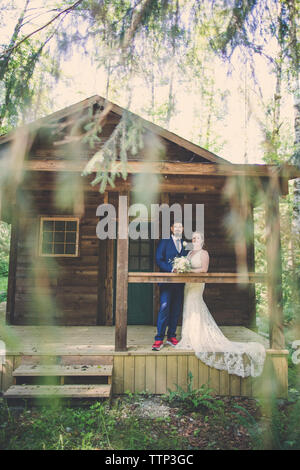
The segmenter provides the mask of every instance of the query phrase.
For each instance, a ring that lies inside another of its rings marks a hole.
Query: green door
[[[152,325],[153,321],[153,285],[141,283],[141,284],[130,283],[128,286],[128,325]],[[129,239],[129,265],[128,270],[133,272],[153,272],[153,240],[150,239],[146,240],[141,239],[135,240]]]
[[[130,325],[153,325],[153,284],[137,283],[128,283],[128,318],[127,323]],[[135,272],[153,272],[154,254],[154,241],[150,239],[146,240],[141,239],[133,240],[130,237],[129,242],[129,263],[128,270]],[[114,278],[113,301],[113,323],[115,324],[116,290],[116,276],[117,254],[117,240],[115,240],[114,247]]]

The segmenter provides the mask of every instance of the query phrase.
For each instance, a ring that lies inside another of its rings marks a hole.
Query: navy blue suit
[[[157,321],[157,334],[154,339],[163,341],[166,329],[168,326],[168,330],[167,334],[168,338],[176,337],[176,330],[179,317],[182,310],[184,288],[184,284],[180,283],[159,283],[160,289],[160,308]],[[169,239],[162,239],[159,243],[156,252],[156,262],[162,272],[171,272],[173,267],[172,264],[173,259],[177,256],[186,256],[189,252],[183,248],[183,244],[181,239],[181,244],[182,248],[179,254],[171,236]]]

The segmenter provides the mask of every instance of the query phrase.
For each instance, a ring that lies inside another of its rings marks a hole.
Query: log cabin
[[[219,395],[255,396],[275,390],[276,396],[287,396],[287,359],[283,331],[279,198],[288,194],[288,181],[300,176],[299,170],[292,166],[234,164],[136,115],[142,131],[144,145],[127,156],[126,177],[117,174],[113,183],[110,179],[102,193],[94,180],[98,165],[88,174],[84,174],[87,163],[110,139],[126,111],[118,105],[108,102],[98,95],[85,100],[0,137],[0,166],[3,176],[1,180],[0,219],[12,225],[6,315],[0,338],[6,342],[6,358],[1,370],[1,389],[7,399],[40,397],[43,386],[45,396],[56,394],[63,397],[97,397],[140,391],[161,394],[180,386],[186,390],[190,374],[195,388],[207,383]],[[151,350],[159,305],[159,282],[205,282],[204,299],[215,320],[229,339],[237,341],[258,341],[265,345],[267,356],[264,373],[258,379],[242,378],[206,366],[190,351],[176,351],[169,346],[157,352]],[[122,224],[119,215],[121,197],[125,195],[128,206],[135,201],[144,201],[145,193],[150,194],[154,203],[204,205],[204,226],[205,248],[210,254],[209,273],[191,274],[161,274],[155,262],[155,251],[158,240],[121,238]],[[255,273],[254,238],[255,234],[253,212],[256,205],[263,205],[266,216],[266,241],[267,273]],[[269,339],[257,334],[255,285],[258,281],[267,285],[270,326]],[[99,239],[96,232],[98,221],[97,206],[110,202],[116,209],[117,235],[116,239]],[[238,243],[225,223],[232,212],[247,224],[247,244]],[[100,116],[101,129],[92,145],[77,137],[91,128],[88,124],[95,121],[95,117]],[[58,380],[53,385],[40,385],[46,375]],[[243,257],[245,270],[240,271],[239,256]],[[118,153],[116,162],[122,164],[122,157]]]

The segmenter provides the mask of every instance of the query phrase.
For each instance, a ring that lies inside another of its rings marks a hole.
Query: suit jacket
[[[156,262],[159,267],[161,272],[171,272],[173,267],[172,262],[176,256],[187,256],[188,251],[184,249],[183,244],[180,253],[177,250],[174,242],[172,236],[168,239],[161,239],[157,247],[156,254]],[[169,286],[173,284],[164,284],[160,283],[157,285],[164,285]],[[176,284],[179,286],[183,286],[185,284]]]

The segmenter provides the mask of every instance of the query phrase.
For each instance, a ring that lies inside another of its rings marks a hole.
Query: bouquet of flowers
[[[184,256],[180,257],[175,257],[173,261],[172,262],[173,270],[176,270],[176,272],[181,273],[190,272],[192,267],[191,265],[190,258],[189,260],[187,256]]]

